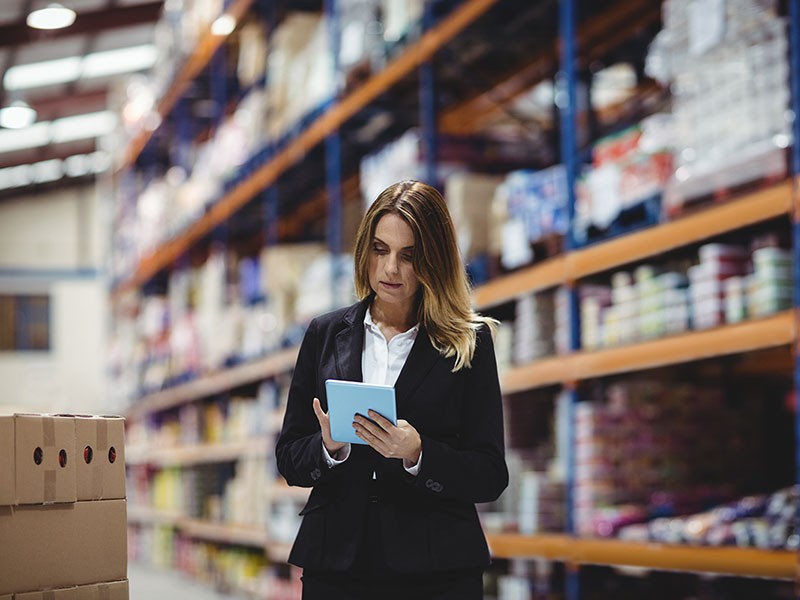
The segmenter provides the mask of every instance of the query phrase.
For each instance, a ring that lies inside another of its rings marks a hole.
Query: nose
[[[386,268],[387,273],[394,274],[399,273],[399,259],[397,255],[390,253],[387,258],[386,264],[385,268]]]

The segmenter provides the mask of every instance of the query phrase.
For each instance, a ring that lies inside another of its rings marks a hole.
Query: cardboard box
[[[465,261],[490,250],[491,236],[493,232],[492,203],[496,188],[504,181],[502,177],[460,172],[448,176],[445,182],[445,194],[448,207],[457,233],[459,248]]]
[[[0,600],[129,600],[129,589],[127,580],[113,582],[90,584],[90,585],[56,589],[52,590],[17,593],[13,596],[0,596]]]
[[[77,475],[76,473],[77,501],[125,498],[125,462],[124,439],[124,421],[123,417],[107,416],[98,417],[75,415],[75,422]]]
[[[13,595],[9,594],[0,594],[0,600],[14,600]]]
[[[126,501],[121,499],[79,502],[64,504],[14,506],[0,507],[0,595],[21,591],[48,589],[124,580],[127,575],[127,540]]]
[[[14,417],[0,416],[0,506],[10,505],[15,503],[15,474],[14,433]],[[4,600],[1,596],[0,600]]]
[[[8,476],[0,477],[0,498],[7,499],[13,497],[13,501],[1,504],[42,504],[72,502],[76,501],[76,464],[74,419],[48,415],[18,414],[12,416],[0,416],[3,431],[8,431],[9,422],[13,423],[14,433],[13,489],[8,489],[12,482]]]
[[[129,589],[128,580],[109,582],[77,587],[77,596],[76,600],[129,600]]]
[[[37,591],[21,593],[16,593],[13,598],[16,600],[78,600],[77,587],[69,587],[60,589],[41,591]]]

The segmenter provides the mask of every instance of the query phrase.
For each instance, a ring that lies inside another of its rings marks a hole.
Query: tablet
[[[356,413],[367,417],[370,409],[374,410],[396,425],[397,419],[396,414],[395,391],[393,386],[370,384],[358,382],[329,379],[325,382],[332,439],[338,442],[347,442],[357,444],[366,444],[366,442],[357,436],[352,425]]]

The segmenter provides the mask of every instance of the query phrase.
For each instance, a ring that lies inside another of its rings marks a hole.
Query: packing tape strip
[[[97,450],[108,450],[108,419],[95,419],[95,423],[97,424],[96,432],[97,430]]]
[[[44,460],[47,461],[50,457],[50,452],[54,453],[54,460],[58,462],[55,434],[55,418],[43,416],[42,419],[42,439],[44,454]],[[56,478],[57,474],[55,469],[45,469],[43,479],[43,503],[50,503],[54,502],[56,498]]]
[[[104,473],[106,468],[106,464],[108,448],[108,423],[107,419],[98,418],[94,419],[95,424],[97,460],[92,469],[92,486],[91,493],[93,499],[99,499],[103,497],[104,485]]]
[[[95,419],[96,427],[97,449],[106,451],[108,448],[108,423],[107,419],[98,418]]]
[[[55,446],[55,418],[51,417],[42,417],[43,446]]]
[[[48,469],[44,471],[44,503],[51,503],[55,502],[56,496],[56,478],[57,472],[53,469]]]

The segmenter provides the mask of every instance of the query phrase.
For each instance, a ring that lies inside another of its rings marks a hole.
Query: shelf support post
[[[433,186],[437,186],[438,130],[437,124],[438,112],[434,64],[433,57],[419,65],[419,94],[421,137],[425,162],[424,171],[425,182]],[[434,0],[425,0],[424,5],[422,23],[422,34],[428,31],[435,25],[434,6]]]
[[[800,395],[800,355],[798,351],[797,334],[800,329],[800,185],[800,3],[790,0],[789,5],[790,78],[791,93],[790,99],[793,116],[792,173],[793,177],[792,192],[792,236],[794,299],[794,315],[795,341],[793,346],[794,366],[795,401],[795,484],[800,486],[800,403],[798,399]],[[794,518],[796,531],[800,526],[800,505],[796,508]],[[795,576],[795,598],[800,599],[800,580]]]
[[[577,0],[559,0],[559,46],[561,67],[557,77],[555,98],[560,117],[560,138],[561,160],[566,172],[568,219],[569,224],[565,242],[567,252],[575,248],[575,238],[573,228],[575,209],[575,185],[578,167],[577,131],[576,125],[577,109]],[[569,534],[574,536],[576,532],[574,495],[575,489],[575,456],[574,447],[575,425],[575,408],[578,401],[578,390],[573,384],[567,387],[568,446],[566,485],[566,527]],[[570,351],[577,351],[580,347],[580,330],[578,296],[574,281],[567,286],[570,336]],[[580,600],[580,576],[578,565],[568,564],[566,569],[565,596],[567,600]]]
[[[342,189],[341,142],[340,131],[338,128],[325,137],[325,172],[328,203],[328,225],[327,230],[328,246],[331,256],[331,290],[333,305],[339,307],[344,299],[339,298],[339,291],[342,286],[338,284],[342,276],[341,262],[342,246]],[[327,109],[331,110],[337,105],[343,88],[340,58],[340,25],[339,12],[336,0],[324,0],[324,12],[327,23],[332,62],[334,87]]]

